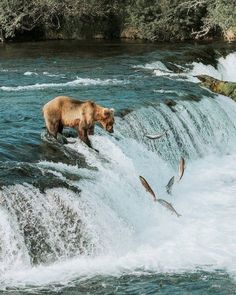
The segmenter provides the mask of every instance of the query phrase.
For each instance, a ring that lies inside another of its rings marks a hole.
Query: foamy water
[[[3,91],[15,91],[32,90],[36,90],[52,88],[58,88],[75,87],[79,86],[98,85],[102,85],[101,86],[113,84],[115,85],[119,84],[128,83],[128,81],[124,81],[116,79],[107,79],[103,80],[99,79],[82,78],[78,78],[72,81],[67,82],[63,83],[37,83],[33,85],[29,85],[21,86],[22,85],[16,86],[1,86],[0,89]]]
[[[93,276],[97,274],[110,275],[118,275],[122,273],[134,273],[138,268],[139,272],[175,272],[192,271],[200,266],[204,269],[225,269],[231,273],[236,272],[235,253],[236,233],[235,226],[233,222],[236,210],[236,175],[235,168],[236,154],[221,156],[210,156],[194,162],[187,162],[187,167],[183,180],[173,188],[173,196],[169,196],[165,193],[164,186],[172,175],[177,173],[177,169],[170,168],[158,157],[141,146],[131,142],[125,142],[125,152],[119,146],[105,137],[94,136],[92,140],[95,147],[101,149],[101,156],[105,156],[110,161],[106,163],[87,153],[88,160],[99,166],[99,172],[91,174],[92,181],[84,180],[81,185],[82,191],[81,200],[74,200],[74,206],[78,205],[83,208],[94,239],[99,243],[96,255],[91,257],[79,257],[55,263],[48,266],[40,266],[32,268],[26,265],[21,265],[21,269],[13,268],[1,275],[1,290],[8,286],[23,287],[28,285],[32,287],[54,284],[66,285],[75,278]],[[150,196],[141,185],[138,178],[140,174],[146,177],[158,196],[172,202],[173,206],[183,215],[180,219],[173,215],[164,208],[153,202]],[[81,150],[81,143],[74,144],[73,148]],[[70,197],[65,193],[64,198]],[[134,155],[131,157],[125,153]]]
[[[75,173],[84,177],[81,181],[72,183],[83,191],[79,197],[67,190],[60,190],[60,199],[70,203],[71,208],[79,209],[94,248],[92,255],[80,255],[72,259],[65,259],[47,266],[43,265],[32,268],[24,254],[25,250],[21,248],[15,250],[18,255],[17,267],[12,261],[1,275],[1,290],[8,286],[20,287],[31,286],[42,286],[60,283],[62,286],[77,278],[93,276],[97,274],[111,275],[118,275],[122,273],[149,272],[176,272],[193,271],[197,268],[208,269],[224,269],[233,274],[236,270],[235,248],[236,238],[236,230],[233,222],[236,210],[236,173],[235,169],[236,153],[234,149],[227,155],[212,154],[197,160],[187,160],[186,169],[183,179],[178,183],[174,185],[172,197],[165,192],[165,186],[171,177],[178,174],[178,164],[170,165],[154,152],[150,151],[142,144],[132,139],[124,138],[119,141],[112,137],[100,135],[91,136],[93,146],[100,150],[99,154],[92,151],[79,141],[68,146],[84,155],[87,162],[99,170],[80,169],[69,165],[46,162],[39,163],[39,167],[47,170],[56,169],[58,177],[63,177],[59,174],[63,171]],[[144,176],[148,181],[158,196],[172,203],[175,209],[182,215],[179,219],[157,203],[153,202],[152,198],[142,186],[139,180],[139,175]],[[227,99],[218,97],[220,107],[231,109],[230,117],[234,126],[236,108],[232,109],[231,101]],[[1,226],[5,229],[9,228],[9,222],[4,214],[4,208],[1,208]],[[57,188],[46,191],[46,199],[59,192]],[[45,220],[50,228],[50,219]],[[5,241],[6,248],[9,242]]]
[[[116,117],[115,133],[111,135],[100,129],[96,130],[95,135],[90,137],[92,144],[100,153],[90,149],[78,139],[70,139],[68,145],[62,147],[72,155],[76,152],[82,154],[85,164],[81,165],[75,161],[71,164],[59,162],[52,162],[43,157],[29,164],[22,162],[13,163],[12,174],[16,180],[16,184],[12,184],[1,185],[0,197],[3,201],[0,205],[0,291],[21,289],[28,292],[61,290],[83,280],[102,275],[109,276],[174,273],[194,272],[200,269],[213,271],[219,269],[236,278],[236,262],[235,255],[236,233],[235,220],[236,204],[236,172],[235,168],[236,154],[236,107],[234,102],[225,96],[204,97],[199,102],[178,100],[173,112],[160,100],[158,104],[146,102],[136,108],[122,118]],[[130,84],[125,91],[132,87],[138,92],[141,84],[144,88],[149,75],[154,81],[150,91],[155,97],[161,94],[181,96],[189,93],[189,87],[199,87],[188,82],[197,82],[194,74],[206,74],[233,77],[236,69],[231,66],[236,54],[231,54],[219,60],[217,68],[199,63],[184,66],[182,73],[176,73],[168,69],[164,62],[156,61],[134,67],[133,73],[138,68],[145,71],[145,77],[137,75],[138,83],[118,75],[111,79],[91,78],[80,78],[67,82],[56,72],[23,71],[26,75],[21,74],[22,79],[35,78],[34,83],[41,75],[56,79],[57,83],[37,83],[8,86],[1,86],[3,100],[7,99],[5,91],[22,91],[22,98],[32,90],[37,94],[37,90],[46,89],[43,95],[48,96],[47,89],[61,89],[69,91],[72,87],[92,85],[105,86]],[[170,202],[182,217],[178,218],[158,203],[154,203],[151,195],[146,192],[139,179],[140,174],[146,178],[158,197]],[[168,195],[165,187],[171,177],[178,174],[178,163],[182,155],[186,161],[186,169],[182,180],[174,185],[172,195]],[[148,140],[145,135],[160,133],[168,129],[168,134],[159,140]],[[36,186],[40,174],[45,182],[53,176],[53,186]],[[32,177],[33,182],[17,184],[19,174],[25,177]],[[181,90],[174,83],[170,89],[169,83],[175,81],[188,81]],[[57,147],[53,146],[45,152],[58,153]],[[106,89],[100,94],[113,94],[113,88]],[[12,93],[11,98],[15,95],[20,97],[21,93]],[[120,103],[117,97],[111,103]],[[42,95],[37,97],[42,105]],[[19,103],[19,112],[23,109]],[[17,123],[15,117],[11,121]],[[167,78],[168,83],[162,81]]]
[[[180,80],[186,80],[196,83],[200,81],[194,76],[201,75],[208,75],[217,79],[227,81],[236,82],[236,52],[230,54],[225,57],[220,57],[218,60],[217,66],[216,68],[211,65],[207,65],[200,62],[194,62],[184,67],[175,65],[181,69],[181,73],[176,73],[168,69],[163,62],[159,61],[142,65],[136,67],[148,70],[152,70],[154,75],[159,76],[165,76],[168,78]],[[188,69],[190,65],[191,69]]]
[[[218,59],[217,67],[215,69],[213,66],[209,65],[205,65],[201,63],[198,63],[194,62],[192,71],[190,71],[190,74],[194,76],[195,75],[200,75],[205,74],[213,77],[217,79],[227,81],[236,82],[236,53],[231,53],[224,58],[224,57],[222,57]]]

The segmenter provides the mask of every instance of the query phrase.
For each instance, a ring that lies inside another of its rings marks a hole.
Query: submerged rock
[[[206,75],[197,75],[199,76],[195,76],[202,82],[201,84],[209,89],[214,92],[220,94],[227,96],[231,98],[235,101],[236,101],[236,82],[234,82],[222,81]]]
[[[123,118],[127,115],[132,112],[132,109],[126,108],[125,109],[121,109],[123,110],[117,112],[116,115],[122,118]]]
[[[176,109],[173,107],[175,107],[177,103],[173,100],[169,99],[167,99],[163,102],[171,109],[172,112],[176,112]]]

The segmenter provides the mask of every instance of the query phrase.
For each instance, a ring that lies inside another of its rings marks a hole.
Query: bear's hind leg
[[[68,142],[66,138],[63,134],[62,131],[63,133],[63,125],[60,121],[58,124],[58,126],[57,141],[62,144],[68,144]]]

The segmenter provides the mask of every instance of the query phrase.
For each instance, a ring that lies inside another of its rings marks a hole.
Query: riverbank
[[[0,4],[0,38],[3,40],[54,40],[58,39],[69,40],[74,39],[78,40],[83,39],[117,39],[121,38],[147,40],[150,41],[182,41],[191,40],[212,39],[221,37],[229,41],[234,40],[236,35],[236,17],[235,3],[222,0],[215,1],[211,0],[175,1],[165,0],[157,1],[129,0],[121,1],[99,0],[95,1],[91,0],[86,1],[78,0],[74,1],[70,0],[65,1],[45,0],[39,2],[23,3],[16,0],[2,0]]]
[[[140,42],[146,42],[159,44],[162,43],[174,43],[197,42],[231,42],[236,40],[236,31],[232,31],[230,30],[223,34],[219,33],[212,35],[205,36],[200,39],[190,35],[174,38],[175,37],[167,38],[155,38],[155,40],[150,39],[142,36],[137,28],[131,27],[126,27],[121,30],[114,30],[110,31],[109,28],[104,27],[104,28],[97,29],[97,27],[93,27],[87,26],[83,27],[79,26],[72,31],[70,29],[70,23],[58,30],[48,30],[44,32],[36,30],[32,32],[23,32],[13,37],[6,38],[4,34],[0,34],[0,44],[3,43],[29,42],[66,40],[69,41],[80,41],[78,40],[89,41],[96,40],[111,41],[118,42],[116,41],[127,42],[133,41]]]

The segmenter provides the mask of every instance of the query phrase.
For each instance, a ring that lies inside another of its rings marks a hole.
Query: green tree
[[[89,30],[96,28],[101,28],[101,30],[115,30],[119,33],[122,28],[134,28],[135,33],[138,38],[150,40],[180,40],[202,38],[225,32],[231,28],[236,28],[236,0],[127,0],[33,0],[0,0],[0,38],[14,38],[21,34],[25,34],[28,32],[39,31],[46,36],[48,31],[54,31],[63,32],[72,33],[80,27],[85,27]],[[110,24],[105,28],[104,23]],[[114,34],[107,34],[113,37]]]

